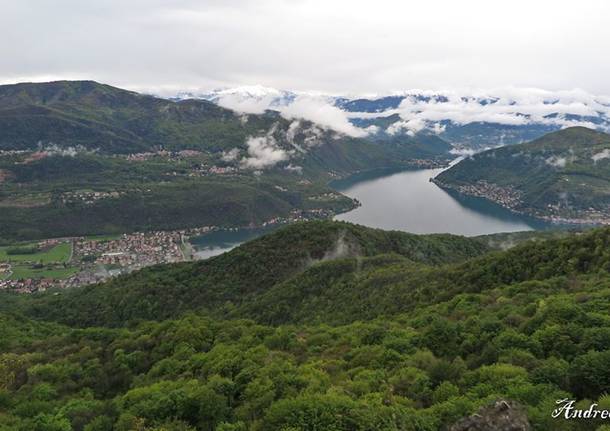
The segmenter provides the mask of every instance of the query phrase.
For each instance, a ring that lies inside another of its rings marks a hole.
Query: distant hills
[[[323,129],[307,121],[290,121],[273,112],[245,116],[207,101],[190,99],[177,102],[137,93],[90,81],[58,81],[46,83],[26,83],[0,86],[0,149],[7,150],[35,149],[53,144],[62,147],[81,147],[107,154],[124,154],[161,149],[170,150],[200,150],[216,154],[234,149],[248,151],[247,141],[248,137],[272,137],[274,147],[285,152],[293,151],[297,160],[310,150],[314,154],[323,144],[336,148],[332,153],[339,157],[345,154],[346,160],[325,160],[331,166],[333,162],[349,164],[350,152],[363,154],[367,142],[347,140],[333,130]],[[377,146],[365,149],[369,157],[382,156],[387,161],[397,156],[410,157],[444,154],[452,147],[445,145],[441,154],[435,149],[429,151],[414,139],[403,139],[404,155],[396,151],[396,147],[381,148]],[[344,147],[348,141],[352,146]]]
[[[487,198],[513,210],[552,220],[585,223],[610,222],[610,135],[582,127],[574,127],[555,132],[528,143],[489,150],[467,158],[437,176],[435,180],[440,185],[463,193]]]
[[[376,130],[370,137],[377,138],[414,133],[426,130],[436,133],[443,139],[464,150],[485,148],[525,142],[535,139],[547,133],[571,126],[584,126],[605,131],[610,130],[610,100],[606,97],[597,97],[579,90],[553,92],[534,89],[510,89],[481,92],[424,91],[420,90],[407,91],[385,96],[357,97],[334,96],[315,93],[292,92],[257,86],[248,86],[204,92],[181,92],[175,99],[205,99],[224,106],[243,108],[255,106],[279,110],[287,109],[297,100],[321,100],[343,111],[345,116],[355,125],[364,129],[374,126]]]

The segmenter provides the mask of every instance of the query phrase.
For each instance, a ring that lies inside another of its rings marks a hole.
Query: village
[[[484,181],[479,181],[471,185],[467,185],[451,186],[443,183],[436,179],[431,179],[431,181],[442,187],[453,189],[464,195],[486,198],[487,199],[498,204],[514,211],[518,209],[522,203],[520,193],[515,189],[508,187],[503,187]]]

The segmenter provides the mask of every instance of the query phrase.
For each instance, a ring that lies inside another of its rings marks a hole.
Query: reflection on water
[[[429,180],[439,174],[443,169],[426,169],[397,172],[371,172],[333,183],[336,189],[349,196],[357,199],[362,203],[361,207],[335,217],[336,219],[389,230],[400,230],[415,233],[450,233],[471,236],[486,234],[550,228],[551,224],[529,217],[516,214],[500,206],[482,198],[463,196],[453,192],[447,192]]]
[[[358,174],[346,179],[333,182],[332,187],[343,193],[360,201],[362,206],[351,211],[334,217],[336,219],[388,230],[400,230],[415,233],[450,233],[471,236],[503,232],[546,229],[557,226],[533,218],[516,214],[500,206],[482,198],[464,196],[452,191],[445,191],[429,180],[439,174],[443,169],[428,169],[424,170],[380,170]],[[214,256],[229,250],[244,242],[255,238],[276,228],[241,229],[229,231],[217,231],[190,239],[196,251],[194,256],[203,259]]]

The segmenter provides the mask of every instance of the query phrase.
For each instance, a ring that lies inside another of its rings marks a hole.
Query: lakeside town
[[[484,198],[497,204],[518,214],[526,215],[555,224],[578,225],[610,225],[610,208],[602,209],[593,208],[577,209],[569,208],[569,205],[564,203],[550,204],[546,205],[545,210],[541,211],[523,207],[523,200],[519,191],[511,187],[503,187],[481,180],[473,184],[463,185],[453,185],[444,183],[434,178],[429,179],[439,186],[446,189],[454,190],[464,195]]]
[[[260,224],[239,228],[225,228],[217,226],[206,226],[180,230],[139,232],[103,237],[77,237],[43,240],[35,244],[36,253],[30,258],[25,255],[18,255],[19,260],[12,260],[10,255],[4,262],[0,262],[0,290],[7,290],[18,293],[29,293],[42,292],[52,288],[67,288],[99,283],[122,274],[126,274],[152,265],[197,260],[198,256],[189,239],[212,232],[224,230],[250,229],[276,226],[303,221],[329,218],[335,214],[325,209],[313,209],[311,210],[294,210],[286,217],[275,217]],[[63,245],[69,245],[65,258],[58,257],[55,261],[43,261],[44,253],[49,253]]]

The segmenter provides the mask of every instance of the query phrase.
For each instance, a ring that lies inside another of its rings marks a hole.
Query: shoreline
[[[518,210],[500,201],[481,194],[469,193],[465,192],[458,187],[440,181],[435,178],[430,178],[431,183],[432,182],[442,189],[452,191],[461,194],[461,195],[485,199],[510,211],[515,214],[529,217],[558,226],[563,225],[600,227],[610,225],[610,218],[602,220],[579,218],[568,218],[557,216],[549,216],[541,215],[525,210]]]

